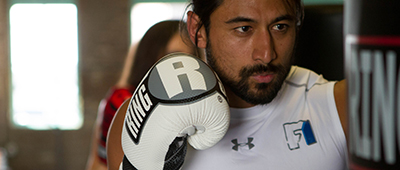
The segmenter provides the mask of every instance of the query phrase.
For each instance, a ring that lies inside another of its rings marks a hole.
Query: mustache
[[[250,77],[250,76],[254,74],[266,72],[273,73],[278,73],[283,72],[285,71],[285,67],[282,65],[275,65],[270,63],[268,64],[259,64],[251,66],[246,67],[241,69],[240,74],[241,77],[244,78]]]

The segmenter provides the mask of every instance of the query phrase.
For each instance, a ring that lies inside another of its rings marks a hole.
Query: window
[[[182,2],[165,3],[161,2],[152,2],[150,3],[144,2],[142,3],[138,3],[134,4],[131,10],[131,40],[132,44],[137,43],[151,26],[161,21],[166,20],[172,19],[181,20],[184,15],[185,10],[188,3]]]
[[[10,40],[12,91],[12,114],[11,118],[14,124],[19,127],[24,127],[37,130],[56,129],[67,130],[80,128],[83,122],[80,106],[78,79],[78,54],[77,9],[74,3],[51,4],[43,3],[42,4],[36,3],[33,4],[21,3],[12,5],[10,9]]]

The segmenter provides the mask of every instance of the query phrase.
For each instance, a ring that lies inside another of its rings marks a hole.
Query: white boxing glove
[[[202,150],[211,147],[223,138],[229,126],[229,108],[223,86],[213,70],[206,64],[198,58],[182,53],[175,53],[166,56],[159,60],[147,73],[137,88],[132,97],[127,110],[122,133],[122,146],[125,156],[119,168],[126,170],[130,169],[135,170],[177,170],[181,168],[183,164],[186,151],[186,140],[196,149]]]

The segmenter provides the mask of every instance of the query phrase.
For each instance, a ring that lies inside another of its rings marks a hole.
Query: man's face
[[[206,50],[208,63],[213,67],[229,90],[239,97],[245,102],[252,105],[269,103],[277,94],[290,69],[291,62],[296,38],[296,32],[295,15],[288,5],[282,0],[226,0],[210,15],[210,26],[209,33],[207,37],[207,46]],[[238,105],[235,107],[241,107],[245,105]]]

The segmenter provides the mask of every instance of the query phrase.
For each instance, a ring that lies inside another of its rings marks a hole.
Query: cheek
[[[287,38],[279,42],[276,47],[276,50],[280,59],[285,61],[286,63],[289,62],[290,62],[290,60],[293,55],[295,44],[295,38],[291,38],[296,36],[292,36],[292,37]]]
[[[238,77],[240,68],[241,68],[240,61],[241,56],[240,52],[242,51],[241,47],[238,47],[237,43],[226,37],[219,35],[221,36],[217,37],[210,38],[210,42],[212,51],[212,54],[217,65],[218,69],[221,73],[218,74],[224,74],[225,77],[230,77],[234,79],[237,79],[234,77]]]
[[[233,71],[240,68],[245,62],[245,53],[247,48],[240,44],[242,43],[231,39],[220,39],[216,41],[218,45],[214,48],[212,48],[219,51],[215,51],[219,54],[220,62],[220,63],[226,65],[227,69]]]
[[[232,36],[228,34],[224,36],[220,36],[219,38],[215,38],[215,50],[219,50],[219,53],[224,56],[223,57],[225,61],[225,62],[233,64],[238,64],[242,65],[247,63],[249,61],[246,61],[246,56],[250,56],[251,52],[247,51],[252,48],[250,47],[252,42],[246,42],[245,40],[236,38]]]

